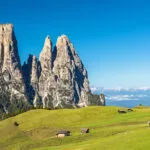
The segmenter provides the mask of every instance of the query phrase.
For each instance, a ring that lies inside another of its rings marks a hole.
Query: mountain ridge
[[[18,52],[18,47],[17,40],[15,35],[14,28],[12,24],[5,24],[0,26],[0,60],[1,76],[2,76],[0,85],[1,85],[1,89],[0,108],[2,108],[2,112],[6,112],[4,108],[9,108],[10,104],[15,104],[15,109],[20,108],[20,102],[22,107],[23,107],[22,101],[25,105],[29,104],[36,108],[41,108],[41,107],[50,109],[57,108],[63,108],[84,107],[90,105],[89,97],[92,98],[92,94],[89,85],[88,75],[87,71],[75,50],[74,46],[66,35],[62,35],[58,37],[56,44],[53,49],[52,41],[49,36],[46,37],[39,59],[35,55],[30,54],[27,61],[21,67],[20,58]],[[104,105],[104,96],[96,96],[95,101],[98,105]],[[7,97],[7,100],[3,104],[3,97]],[[11,94],[8,97],[6,95],[7,92]],[[2,85],[1,83],[6,83]],[[8,82],[10,84],[7,86]],[[9,109],[14,109],[13,107]]]

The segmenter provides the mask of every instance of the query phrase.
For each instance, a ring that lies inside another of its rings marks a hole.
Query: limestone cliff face
[[[5,81],[5,83],[9,85],[8,88],[8,90],[11,94],[11,99],[12,101],[13,97],[20,99],[24,100],[22,101],[27,101],[25,94],[25,86],[22,75],[21,68],[20,60],[19,58],[17,45],[17,41],[14,33],[13,26],[12,24],[4,24],[0,25],[0,71],[2,76],[3,74],[3,78]],[[1,86],[1,82],[0,84]]]
[[[89,105],[88,98],[88,93],[90,93],[89,83],[88,78],[87,72],[82,62],[76,52],[73,45],[66,35],[61,35],[63,36],[58,37],[56,45],[53,50],[52,42],[49,36],[46,37],[43,48],[40,54],[39,60],[34,55],[29,55],[28,61],[21,67],[20,61],[18,53],[17,42],[13,29],[13,25],[9,24],[4,25],[0,25],[0,75],[2,72],[4,81],[3,82],[7,83],[8,89],[7,91],[10,91],[12,100],[14,96],[20,98],[24,101],[27,101],[35,107],[51,108],[60,107],[64,108],[65,107],[74,107],[78,106],[81,107]]]
[[[37,99],[37,96],[39,92],[39,82],[40,70],[41,70],[38,59],[36,58],[37,57],[30,54],[28,58],[27,63],[24,63],[22,67],[23,77],[25,82],[26,88],[26,94],[28,98],[28,101],[32,104],[34,104],[34,102],[33,102],[36,97]],[[37,103],[39,103],[38,101]],[[37,106],[36,104],[35,106]]]
[[[2,71],[3,73],[6,70],[10,72],[11,72],[12,75],[15,79],[20,80],[22,79],[22,76],[20,70],[20,62],[18,54],[17,43],[13,30],[13,25],[9,24],[5,25],[0,25],[0,60]]]
[[[74,48],[72,43],[70,41],[67,36],[63,35],[59,37],[58,38],[55,50],[55,57],[53,71],[56,76],[57,76],[61,83],[62,87],[68,94],[67,96],[65,95],[60,95],[60,101],[63,101],[63,99],[67,100],[68,104],[71,100],[72,103],[77,104],[81,106],[86,106],[88,105],[88,101],[87,94],[90,90],[89,88],[89,84],[87,76],[87,72],[83,65]]]
[[[30,91],[28,95],[33,101],[34,106],[37,107],[40,103],[40,101],[43,107],[43,108],[66,107],[74,107],[77,105],[81,107],[83,106],[87,106],[88,104],[88,94],[86,93],[90,92],[89,83],[86,69],[85,69],[72,44],[68,38],[67,36],[63,35],[59,37],[58,37],[56,45],[53,51],[52,47],[52,43],[49,36],[46,37],[43,49],[40,54],[39,63],[36,62],[38,62],[36,58],[32,56],[29,57],[28,62],[28,63],[24,65],[23,70],[24,73],[27,79],[25,79],[26,83],[28,83],[27,90],[29,89]]]
[[[76,105],[80,106],[80,107],[89,105],[88,104],[88,98],[87,93],[90,92],[88,79],[87,76],[87,72],[75,51],[75,50],[72,44],[69,40],[67,36],[63,35],[59,37],[58,37],[56,45],[53,52],[52,51],[52,43],[49,38],[46,38],[43,50],[42,51],[40,56],[41,70],[41,74],[39,82],[39,91],[40,95],[42,98],[43,107],[73,107]]]
[[[44,98],[47,94],[49,84],[50,85],[49,81],[52,75],[52,43],[49,36],[47,36],[45,40],[45,42],[43,48],[43,49],[40,54],[40,60],[41,70],[39,80],[39,93],[42,97],[43,101],[43,106],[44,104],[44,99],[46,98]]]

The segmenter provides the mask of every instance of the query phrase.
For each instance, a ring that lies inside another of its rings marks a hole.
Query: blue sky
[[[106,88],[121,87],[128,87],[130,88],[135,87],[150,86],[150,12],[150,2],[143,0],[90,0],[65,0],[23,0],[9,0],[0,2],[0,23],[13,23],[15,27],[15,30],[18,42],[19,52],[22,62],[26,60],[29,53],[39,56],[39,54],[42,49],[45,37],[50,35],[54,45],[58,36],[65,33],[73,43],[76,50],[86,67],[89,75],[90,84],[96,86],[102,86]]]

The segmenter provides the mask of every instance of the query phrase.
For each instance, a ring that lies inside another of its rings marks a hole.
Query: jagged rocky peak
[[[14,29],[12,24],[3,24],[1,25],[0,26],[0,65],[1,71],[3,78],[8,86],[8,90],[11,95],[10,99],[11,101],[14,97],[17,99],[21,99],[25,101],[27,100],[25,94],[25,85],[23,80],[21,66],[20,59],[18,53],[17,41],[15,36]]]
[[[52,74],[52,42],[49,36],[47,36],[45,40],[45,42],[42,50],[40,54],[40,62],[41,70],[39,80],[39,93],[42,98],[43,100],[45,96],[46,93],[47,95],[48,86],[49,82],[48,81]]]
[[[28,97],[29,102],[32,103],[36,93],[37,90],[38,92],[38,85],[40,73],[40,67],[39,62],[36,56],[34,56],[30,54],[29,55],[27,62],[27,63],[25,62],[22,67],[23,75],[26,86],[26,94]]]
[[[76,53],[72,43],[71,43],[69,39],[66,35],[61,35],[63,36],[58,37],[56,45],[54,49],[54,51],[52,51],[52,43],[49,37],[46,37],[46,38],[43,49],[40,55],[40,64],[41,68],[38,85],[38,90],[34,88],[32,84],[31,84],[36,94],[34,100],[34,105],[35,107],[38,102],[39,104],[39,98],[40,96],[42,100],[42,104],[44,108],[48,107],[72,107],[76,105],[83,106],[87,106],[88,104],[88,94],[86,93],[90,92],[89,84],[88,79],[87,72],[82,63],[80,59]]]
[[[12,38],[13,34],[13,25],[11,24],[0,24],[0,43],[4,43],[2,44],[6,43],[10,43],[11,42],[13,37]]]
[[[70,42],[67,36],[65,35],[61,35],[63,36],[58,37],[56,45],[56,57],[54,61],[54,65],[53,72],[58,75],[61,79],[68,80],[71,78],[71,75],[69,71],[72,67],[72,70],[74,66],[72,65],[75,65],[73,61],[73,55],[70,48]]]
[[[31,77],[31,82],[33,83],[37,83],[38,81],[38,75],[39,77],[38,72],[38,61],[35,55],[34,57],[33,55],[32,60],[32,64]]]
[[[69,39],[66,35],[62,35],[58,37],[57,41],[56,46],[60,46],[69,44],[70,43]]]
[[[11,24],[2,24],[4,25],[0,25],[0,60],[2,68],[3,71],[7,70],[8,71],[11,73],[12,73],[13,77],[18,80],[20,79],[20,80],[22,79],[22,75],[20,70],[21,66],[19,57],[18,53],[17,42],[14,32],[13,25]]]
[[[20,61],[18,53],[17,42],[13,29],[13,25],[10,24],[6,25],[0,25],[0,66],[2,72],[5,72],[4,77],[10,84],[9,89],[12,98],[15,97],[15,94],[19,97],[23,99],[28,98],[28,102],[34,105],[34,107],[39,107],[43,106],[43,108],[68,107],[73,107],[77,106],[77,105],[81,107],[89,105],[89,101],[88,94],[90,91],[87,71],[75,50],[74,46],[66,35],[63,35],[58,37],[56,45],[53,50],[52,42],[49,36],[46,37],[43,48],[40,54],[39,60],[34,55],[29,55],[28,61],[21,67]],[[103,101],[103,97],[101,97],[101,101]]]
[[[1,34],[7,33],[8,34],[8,33],[12,33],[13,31],[13,25],[11,24],[0,24],[0,33],[3,33]],[[9,34],[10,35],[12,34]]]
[[[68,86],[70,90],[68,93],[70,93],[70,97],[67,98],[70,99],[72,103],[77,104],[81,106],[87,106],[88,104],[88,98],[87,93],[90,92],[88,77],[87,72],[82,62],[76,52],[73,45],[69,39],[66,35],[61,35],[63,36],[58,37],[55,50],[56,56],[54,63],[53,71],[55,75],[57,75],[62,82],[61,85],[68,85]],[[67,82],[69,84],[66,84]],[[64,82],[65,84],[63,84]]]
[[[52,70],[52,41],[51,41],[49,36],[47,36],[45,40],[45,41],[42,52],[40,54],[40,59],[42,72],[51,72]]]

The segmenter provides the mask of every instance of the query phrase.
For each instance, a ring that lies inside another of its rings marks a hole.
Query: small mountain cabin
[[[89,133],[90,129],[89,131],[89,128],[82,128],[81,130],[81,134],[84,134]]]
[[[63,130],[59,130],[61,131],[58,131],[56,135],[58,138],[62,138],[66,136],[70,136],[70,131]]]
[[[118,113],[122,114],[123,113],[128,113],[124,110],[119,110],[118,108]]]

